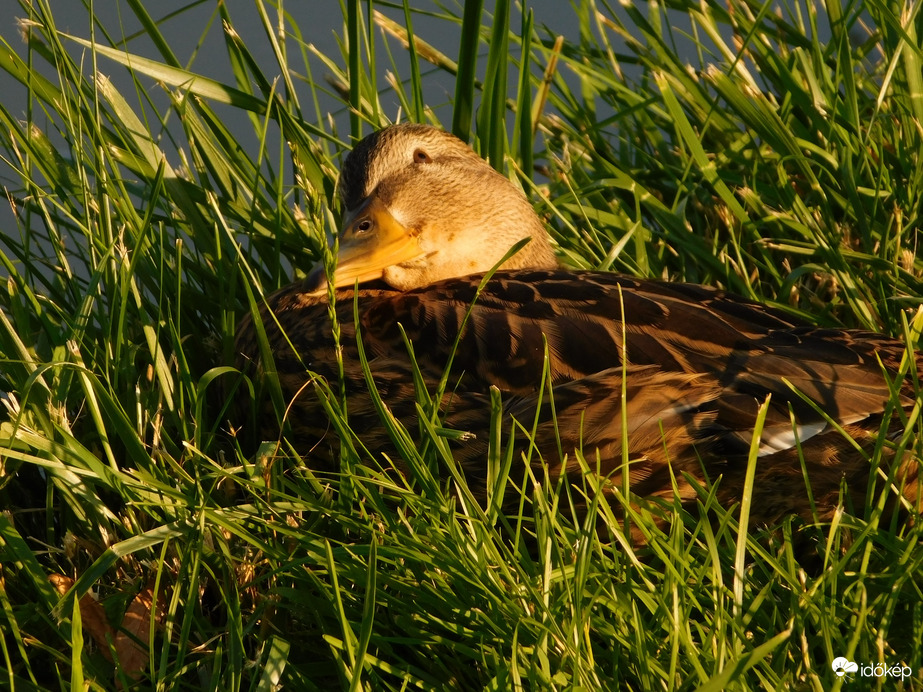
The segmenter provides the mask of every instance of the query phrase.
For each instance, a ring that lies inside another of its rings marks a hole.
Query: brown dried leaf
[[[84,632],[88,633],[96,643],[105,657],[111,661],[111,656],[108,637],[114,636],[114,632],[107,619],[105,611],[101,605],[87,592],[79,601],[81,619]],[[49,575],[49,580],[61,596],[65,595],[73,586],[75,582],[72,578],[58,574]]]
[[[64,575],[56,574],[51,574],[48,578],[60,595],[65,595],[75,582],[73,579]]]
[[[149,660],[150,640],[150,627],[153,605],[154,581],[152,580],[141,590],[126,610],[121,627],[115,637],[114,646],[121,671],[125,673],[129,678],[134,679],[146,668]],[[158,623],[162,622],[165,613],[161,610],[154,615]],[[166,607],[162,597],[159,602],[160,609]]]

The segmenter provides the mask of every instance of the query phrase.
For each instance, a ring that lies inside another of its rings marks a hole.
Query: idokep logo
[[[832,669],[838,677],[843,677],[848,673],[854,673],[858,671],[859,667],[857,663],[850,661],[844,657],[836,657],[832,663]]]
[[[881,663],[877,664],[865,664],[861,665],[844,657],[837,657],[832,661],[831,666],[835,674],[839,677],[846,677],[850,679],[857,676],[878,678],[889,677],[904,680],[910,677],[912,672],[911,667],[898,665],[890,666]]]

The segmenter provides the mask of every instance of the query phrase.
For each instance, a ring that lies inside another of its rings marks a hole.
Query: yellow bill
[[[335,287],[351,287],[357,282],[362,283],[382,278],[386,268],[419,258],[424,255],[415,236],[394,218],[383,203],[377,197],[371,196],[356,209],[345,217],[340,237],[334,281]],[[326,282],[322,265],[310,274],[316,279],[317,291],[326,290]]]

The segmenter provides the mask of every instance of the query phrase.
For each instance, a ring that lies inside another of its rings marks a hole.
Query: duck
[[[337,471],[341,444],[401,466],[401,454],[382,422],[382,407],[420,444],[420,387],[438,411],[440,431],[450,431],[451,451],[473,496],[483,501],[488,492],[492,401],[502,401],[501,445],[514,447],[510,478],[519,483],[527,477],[586,488],[587,473],[595,474],[594,492],[614,493],[627,487],[638,502],[693,507],[710,487],[718,504],[731,509],[743,501],[749,464],[754,464],[749,522],[771,526],[794,514],[808,522],[829,520],[840,507],[863,509],[873,479],[903,508],[920,508],[917,451],[901,444],[908,415],[920,398],[915,385],[923,364],[900,340],[869,331],[811,326],[778,309],[712,287],[561,267],[548,231],[523,191],[454,135],[425,124],[390,125],[358,141],[343,162],[338,187],[343,213],[333,274],[320,263],[307,277],[274,293],[242,321],[236,337],[239,369],[258,383],[277,377],[276,400],[264,395],[249,423],[263,440],[282,435],[313,470]],[[345,401],[349,429],[333,426],[324,409]]]

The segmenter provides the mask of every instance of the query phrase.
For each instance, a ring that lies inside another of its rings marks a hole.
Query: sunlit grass
[[[572,513],[573,489],[527,477],[520,517],[474,503],[444,437],[432,429],[421,448],[404,439],[402,477],[387,459],[370,459],[339,414],[336,386],[329,388],[332,424],[346,441],[341,474],[317,474],[283,441],[244,455],[225,426],[235,330],[242,316],[317,260],[339,210],[334,190],[341,154],[356,138],[401,116],[441,124],[469,141],[498,168],[520,182],[547,220],[566,264],[717,285],[783,307],[815,324],[867,327],[899,336],[920,302],[923,265],[916,255],[923,180],[921,52],[914,21],[886,2],[847,6],[755,3],[579,4],[580,35],[557,40],[553,17],[530,16],[497,1],[494,14],[431,8],[459,36],[460,56],[448,55],[418,27],[420,14],[381,3],[380,34],[359,0],[344,2],[342,55],[318,54],[309,27],[282,16],[286,33],[265,66],[235,29],[234,9],[217,4],[213,25],[228,53],[227,76],[175,57],[169,32],[135,0],[123,4],[152,40],[158,56],[138,56],[116,26],[57,27],[52,2],[22,3],[24,42],[6,33],[0,68],[29,90],[25,113],[0,100],[0,174],[16,213],[0,236],[0,389],[5,410],[0,429],[0,606],[3,682],[16,690],[125,686],[204,689],[442,689],[834,689],[845,683],[830,670],[834,658],[910,667],[920,689],[921,531],[884,518],[877,495],[824,525],[741,529],[739,508],[722,508],[705,488],[699,502],[710,523],[670,505],[645,507],[620,493],[587,518]],[[496,498],[503,494],[510,431],[497,428],[487,460]],[[266,42],[279,36],[276,9],[256,3]],[[446,73],[454,82],[451,106],[428,88],[429,79]],[[246,113],[252,149],[225,125],[229,113]],[[114,639],[120,624],[144,645],[140,656]],[[132,69],[134,91],[117,88],[106,76]],[[624,534],[624,518],[648,543],[640,549]],[[131,620],[148,597],[156,617]],[[88,594],[104,614],[74,604]],[[170,98],[159,110],[151,88]],[[904,442],[918,449],[917,429]]]

